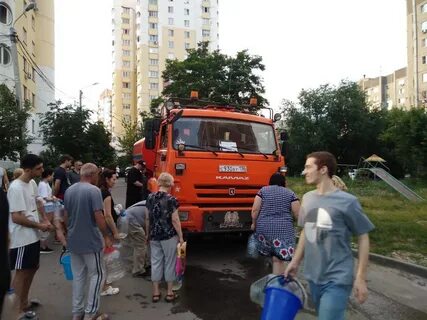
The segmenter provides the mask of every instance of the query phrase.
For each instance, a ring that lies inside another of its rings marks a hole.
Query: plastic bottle
[[[106,248],[104,252],[104,258],[106,266],[107,272],[107,283],[115,282],[116,281],[124,277],[125,275],[125,270],[121,262],[119,250],[113,247],[109,248]]]
[[[125,238],[127,236],[128,232],[128,221],[125,210],[122,210],[120,214],[117,221],[117,225],[118,231],[121,236],[121,238]]]

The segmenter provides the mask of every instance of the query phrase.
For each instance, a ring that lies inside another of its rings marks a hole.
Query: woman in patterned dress
[[[264,256],[272,257],[272,264],[273,268],[272,273],[278,275],[283,274],[285,267],[284,261],[291,261],[295,250],[295,234],[292,213],[296,219],[300,208],[300,202],[295,193],[286,187],[286,179],[281,173],[275,173],[270,177],[269,186],[262,187],[255,197],[252,209],[252,224],[251,229],[255,231],[254,235],[256,240],[259,253]]]

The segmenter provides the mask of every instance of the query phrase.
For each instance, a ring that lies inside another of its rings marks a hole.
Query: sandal
[[[108,320],[111,318],[107,315],[109,314],[103,314],[99,313],[93,316],[87,316],[86,314],[86,318],[85,316],[84,320]]]
[[[179,296],[178,294],[174,293],[170,294],[167,294],[165,298],[165,301],[169,303],[174,302]]]
[[[118,294],[120,292],[119,288],[115,288],[111,286],[108,286],[106,290],[103,291],[99,294],[102,296],[110,296]]]
[[[161,298],[161,294],[156,294],[158,295],[153,295],[152,298],[152,302],[155,303],[159,302]]]
[[[40,300],[39,300],[35,298],[31,299],[30,298],[28,306],[23,310],[26,311],[33,311],[33,309],[35,309],[41,306],[41,304]]]

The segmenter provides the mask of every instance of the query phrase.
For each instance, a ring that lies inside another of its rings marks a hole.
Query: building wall
[[[23,104],[25,99],[31,106],[31,116],[27,123],[27,131],[34,140],[27,148],[28,152],[33,153],[38,153],[43,150],[42,139],[39,133],[39,127],[41,116],[48,109],[47,104],[54,101],[55,97],[54,86],[54,0],[45,0],[36,2],[37,6],[35,10],[31,10],[20,16],[24,11],[25,6],[32,1],[24,1],[2,0],[0,4],[5,5],[10,11],[11,18],[4,23],[0,23],[0,32],[5,35],[10,34],[13,23],[16,20],[14,27],[16,31],[18,39],[17,45],[18,58],[16,59],[12,56],[11,47],[11,41],[9,37],[1,37],[0,46],[7,49],[11,55],[9,64],[0,64],[0,81],[7,84],[9,88],[19,95],[17,91],[19,84],[19,89]],[[18,74],[15,74],[14,68],[14,64],[17,64]],[[43,74],[42,78],[39,74]]]
[[[368,104],[373,108],[385,108],[390,109],[394,107],[407,108],[408,104],[409,96],[407,76],[407,68],[402,68],[386,76],[382,76],[375,78],[365,78],[359,81],[359,86],[365,91]]]
[[[132,99],[130,110],[131,121],[140,121],[139,116],[141,112],[149,110],[151,100],[160,96],[164,86],[162,78],[162,73],[166,65],[166,59],[174,59],[185,60],[187,53],[187,49],[196,48],[198,41],[209,41],[211,50],[218,49],[218,0],[184,0],[180,1],[160,0],[137,0],[128,2],[127,6],[135,8],[136,21],[132,24],[136,31],[131,41],[133,40],[132,48],[136,48],[135,57],[136,68],[132,69],[131,90],[135,95],[135,99]],[[121,94],[123,90],[119,84],[123,79],[119,79],[120,67],[124,58],[117,54],[118,47],[117,42],[119,38],[115,37],[113,60],[115,72],[113,76],[113,138],[122,134],[122,128],[118,124],[127,113],[120,110],[123,103]],[[114,4],[114,30],[113,34],[117,35],[119,31],[127,26],[118,16],[120,5],[123,1],[116,0]]]
[[[112,129],[112,91],[108,89],[105,89],[100,95],[98,103],[98,121],[101,121],[107,130],[111,133]]]

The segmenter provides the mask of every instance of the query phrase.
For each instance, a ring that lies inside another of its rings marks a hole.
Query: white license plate
[[[242,165],[242,166],[237,165],[233,166],[234,165],[220,165],[219,168],[219,172],[247,172],[247,167]]]

